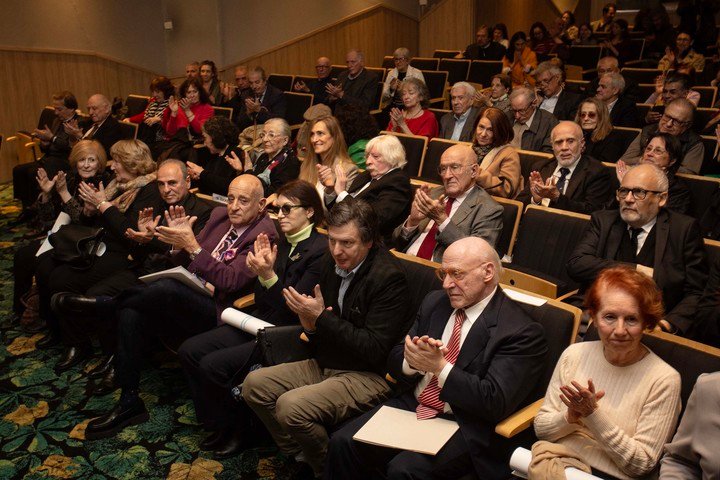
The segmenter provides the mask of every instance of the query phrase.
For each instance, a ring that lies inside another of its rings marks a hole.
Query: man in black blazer
[[[353,49],[348,52],[346,56],[346,64],[348,68],[338,75],[337,82],[328,84],[326,88],[328,95],[328,100],[332,108],[337,111],[338,106],[350,103],[361,105],[367,111],[377,107],[374,103],[376,98],[379,80],[376,74],[364,68],[365,61],[363,52],[359,50]]]
[[[535,91],[525,87],[516,87],[509,96],[514,116],[514,122],[513,126],[514,136],[511,144],[519,149],[549,153],[553,152],[550,137],[551,130],[558,124],[557,118],[547,111],[537,108]]]
[[[94,94],[87,101],[87,107],[89,118],[82,122],[70,121],[64,124],[64,128],[69,136],[71,145],[82,139],[97,140],[102,144],[106,151],[108,158],[110,158],[110,149],[117,141],[124,138],[123,131],[120,124],[115,118],[111,116],[111,103],[103,94]]]
[[[502,45],[492,40],[492,31],[487,25],[481,25],[476,32],[476,43],[468,45],[463,53],[459,54],[456,58],[463,58],[471,60],[486,60],[501,61],[506,52],[506,48]]]
[[[451,100],[452,112],[442,116],[440,120],[440,131],[438,136],[441,138],[461,141],[472,142],[475,137],[475,122],[480,110],[472,105],[475,94],[475,90],[473,86],[466,82],[457,82],[451,89]]]
[[[531,203],[581,213],[589,214],[601,208],[609,200],[611,180],[609,170],[596,160],[583,154],[584,140],[580,126],[573,122],[565,121],[558,124],[552,131],[552,140],[555,160],[541,166],[536,165],[530,175],[523,191],[516,198],[526,204]]]
[[[702,238],[697,222],[692,218],[666,210],[668,183],[664,173],[653,164],[641,164],[626,173],[617,194],[620,205],[619,210],[603,210],[593,214],[590,228],[569,259],[567,269],[569,276],[582,285],[583,291],[591,284],[602,269],[621,263],[627,263],[653,278],[662,292],[667,316],[659,324],[666,331],[692,337],[695,332],[695,320],[698,302],[707,278],[707,268]]]
[[[596,94],[597,98],[605,103],[609,110],[611,123],[614,126],[638,128],[641,126],[640,118],[638,112],[635,102],[621,94],[625,88],[625,81],[621,74],[617,73],[610,73],[602,76],[599,81]]]
[[[290,456],[302,453],[317,477],[322,473],[328,439],[327,427],[369,410],[389,396],[390,388],[383,376],[388,353],[409,328],[411,320],[407,305],[408,287],[406,278],[397,260],[384,248],[378,245],[377,221],[373,210],[366,202],[351,199],[339,203],[329,212],[327,220],[330,254],[323,266],[319,285],[315,287],[314,296],[302,295],[291,288],[283,291],[288,307],[298,315],[312,352],[312,359],[259,369],[249,373],[243,384],[242,396],[268,429],[283,453]]]
[[[539,108],[552,114],[559,120],[574,120],[577,110],[579,104],[582,99],[581,95],[567,90],[563,88],[563,75],[561,69],[556,65],[548,61],[541,63],[535,71],[537,95],[540,101]]]
[[[236,123],[241,130],[255,124],[264,124],[269,118],[285,118],[287,109],[286,100],[283,91],[267,83],[267,77],[264,70],[260,67],[256,67],[247,74],[252,92],[252,96],[244,100],[245,104],[245,110]]]
[[[508,463],[512,445],[494,433],[495,425],[527,402],[537,389],[548,349],[542,326],[535,322],[499,288],[500,259],[494,249],[481,238],[467,237],[455,242],[444,253],[441,272],[444,291],[431,292],[425,299],[405,340],[393,348],[387,362],[390,377],[412,390],[383,404],[392,407],[416,412],[420,418],[450,417],[458,423],[459,429],[435,456],[374,446],[353,440],[353,436],[381,406],[348,424],[331,437],[324,479],[404,478],[460,478],[469,473],[476,479],[507,479],[510,475]]]
[[[599,81],[601,76],[607,73],[620,73],[619,63],[617,57],[608,56],[600,58],[597,64],[597,77],[592,80],[584,89],[585,96],[590,97],[596,96]],[[625,78],[625,88],[621,94],[635,103],[643,103],[646,97],[640,89],[638,83],[632,78]]]

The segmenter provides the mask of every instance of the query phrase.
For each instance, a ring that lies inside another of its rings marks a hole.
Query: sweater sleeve
[[[560,399],[560,386],[568,384],[572,380],[575,367],[567,349],[562,355],[557,364],[554,371],[544,398],[543,405],[534,420],[534,427],[536,435],[540,440],[545,440],[553,442],[570,434],[579,429],[580,425],[573,423],[569,423],[566,418],[567,408]]]
[[[201,133],[203,124],[210,118],[213,116],[214,112],[211,105],[207,104],[199,104],[193,111],[194,116],[192,121],[188,123],[192,129],[195,133],[199,134]]]

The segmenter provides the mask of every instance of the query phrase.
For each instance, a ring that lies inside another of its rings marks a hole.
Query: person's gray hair
[[[360,61],[363,62],[364,62],[365,59],[363,51],[359,49],[351,49],[348,51],[348,55],[350,53],[355,53]]]
[[[474,97],[476,90],[473,85],[467,82],[463,81],[459,82],[457,82],[452,86],[451,90],[452,95],[452,91],[458,88],[463,88],[465,91],[465,96],[468,97]]]
[[[678,98],[673,100],[666,105],[666,109],[672,105],[677,105],[683,108],[686,112],[689,119],[688,121],[692,124],[694,116],[694,112],[696,108],[695,104],[685,98]]]
[[[397,57],[401,57],[406,59],[409,60],[411,59],[410,55],[410,51],[408,48],[404,47],[398,47],[394,52],[394,56]]]
[[[536,69],[534,74],[536,79],[541,73],[547,72],[545,71],[550,72],[551,75],[562,75],[562,71],[558,65],[550,61],[545,61],[540,63]]]
[[[619,89],[620,94],[624,91],[626,83],[623,76],[619,73],[613,72],[609,72],[601,76],[610,78],[611,83],[611,87]]]
[[[186,163],[178,159],[173,158],[169,158],[164,160],[158,164],[158,172],[163,166],[168,165],[173,165],[177,166],[180,170],[182,174],[183,179],[187,178],[188,172]]]
[[[289,138],[291,135],[291,128],[286,120],[282,118],[276,117],[275,118],[271,118],[266,121],[264,125],[269,125],[274,126],[279,129],[281,134]]]
[[[642,164],[637,166],[633,168],[643,167],[650,169],[654,178],[654,182],[658,191],[663,192],[668,192],[669,186],[669,180],[666,174],[662,169],[657,166],[653,164]]]
[[[372,139],[366,144],[365,155],[366,157],[374,147],[382,156],[384,161],[390,165],[390,168],[401,168],[405,166],[407,162],[405,149],[396,136],[392,135],[381,135]]]
[[[536,97],[535,90],[522,86],[513,89],[509,96],[511,102],[516,98],[523,96],[529,104],[534,104]]]

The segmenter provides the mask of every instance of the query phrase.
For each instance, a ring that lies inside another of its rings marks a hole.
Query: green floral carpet
[[[53,368],[61,351],[60,347],[47,350],[36,349],[35,344],[43,334],[27,335],[18,326],[10,324],[12,308],[12,263],[14,250],[22,243],[26,228],[11,226],[19,212],[18,204],[12,200],[12,185],[0,184],[0,382],[0,479],[40,479],[53,478],[95,480],[110,478],[123,480],[140,479],[204,480],[219,479],[296,478],[299,474],[297,464],[288,464],[273,446],[250,449],[231,459],[215,462],[209,452],[201,452],[197,446],[206,434],[195,424],[194,411],[183,374],[175,358],[170,353],[161,353],[152,360],[152,368],[145,370],[141,386],[142,396],[150,413],[150,420],[143,424],[126,429],[114,438],[85,442],[84,429],[88,421],[113,407],[119,396],[119,391],[105,396],[88,396],[90,382],[82,370],[92,368],[92,362],[57,375]]]

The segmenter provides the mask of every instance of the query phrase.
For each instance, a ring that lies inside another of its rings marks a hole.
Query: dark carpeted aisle
[[[106,411],[114,405],[120,392],[98,397],[87,396],[89,381],[81,370],[91,368],[92,364],[73,369],[58,376],[53,369],[61,349],[39,350],[34,347],[43,334],[29,335],[10,323],[12,300],[12,259],[16,247],[22,243],[26,228],[12,225],[19,212],[18,204],[12,200],[12,185],[0,183],[0,332],[3,341],[0,345],[0,479],[27,479],[58,478],[96,480],[108,478],[128,480],[137,479],[218,479],[295,478],[298,474],[297,464],[288,464],[274,447],[253,448],[222,462],[213,460],[208,452],[198,451],[198,445],[205,435],[195,424],[194,411],[182,372],[172,354],[162,351],[153,359],[152,368],[146,370],[141,387],[151,418],[144,424],[126,429],[114,438],[95,441],[84,441],[84,427],[89,419]]]

